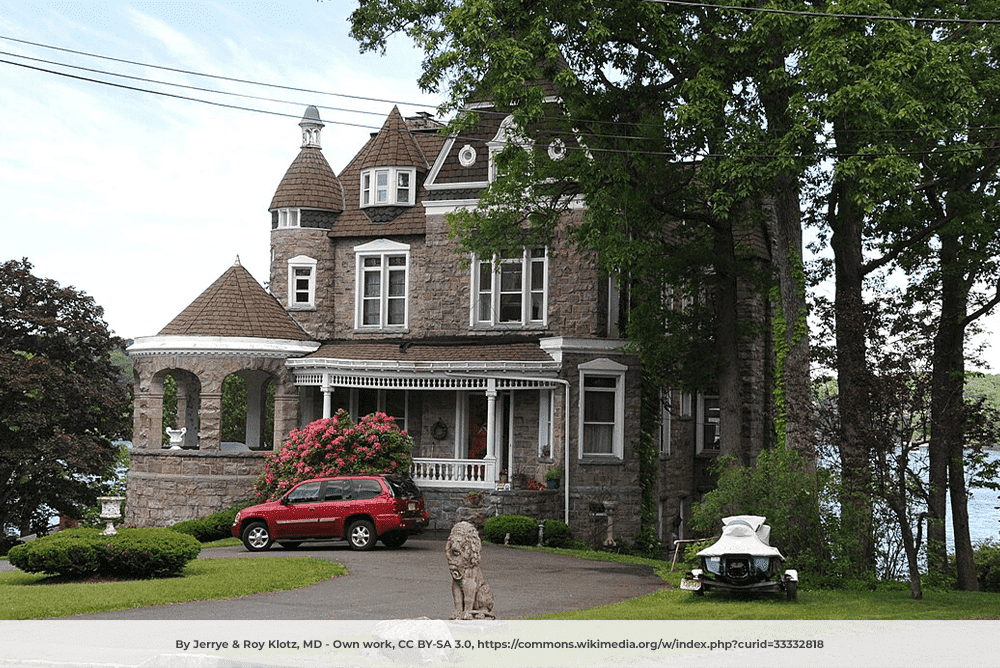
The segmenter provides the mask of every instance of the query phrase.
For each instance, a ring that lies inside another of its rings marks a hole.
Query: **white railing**
[[[496,486],[497,476],[497,465],[495,460],[471,459],[455,459],[415,458],[410,468],[410,476],[419,487],[434,488],[492,488]]]

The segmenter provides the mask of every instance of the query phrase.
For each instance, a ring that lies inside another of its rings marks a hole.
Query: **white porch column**
[[[484,459],[496,461],[496,401],[497,397],[496,382],[492,377],[487,380],[487,387],[486,394],[488,403],[487,414],[487,431],[486,454]]]
[[[324,373],[321,388],[323,396],[323,412],[322,416],[324,419],[332,417],[332,393],[333,391],[329,383],[329,376]]]

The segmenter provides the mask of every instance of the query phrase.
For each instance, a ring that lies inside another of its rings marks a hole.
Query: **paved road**
[[[379,544],[372,552],[354,552],[344,543],[325,543],[288,551],[278,547],[263,553],[250,553],[241,546],[203,550],[201,558],[225,558],[294,555],[326,559],[344,564],[349,574],[302,589],[255,595],[217,601],[192,602],[76,616],[72,619],[182,620],[244,620],[339,619],[372,620],[417,618],[448,619],[452,609],[449,577],[444,551],[444,533],[432,532],[411,538],[401,549],[390,550]],[[496,615],[501,619],[516,619],[548,613],[589,608],[649,594],[665,586],[650,567],[583,560],[566,556],[483,544],[482,571],[494,594]]]

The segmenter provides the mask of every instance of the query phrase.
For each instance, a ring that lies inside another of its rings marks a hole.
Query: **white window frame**
[[[672,455],[672,414],[673,390],[661,390],[660,412],[661,411],[659,430],[659,454],[664,457]]]
[[[299,228],[301,225],[301,210],[298,208],[278,208],[278,220],[277,229]]]
[[[370,331],[405,331],[408,327],[409,317],[410,245],[381,239],[354,247],[356,259],[355,304],[355,329]],[[369,259],[378,259],[379,287],[379,294],[375,297],[365,296],[365,283],[366,273],[375,273],[375,269],[366,269],[365,262]],[[389,302],[394,299],[401,300],[403,304],[403,317],[401,323],[387,324],[389,312]],[[391,271],[402,271],[404,275],[402,295],[388,295]],[[364,324],[364,313],[365,301],[378,300],[378,324]],[[390,260],[402,258],[402,264],[391,264]]]
[[[362,170],[360,177],[360,204],[361,208],[396,205],[401,206],[411,206],[415,204],[416,178],[416,167],[402,167],[382,166]],[[400,179],[405,179],[406,183],[405,190],[401,183]]]
[[[508,328],[545,327],[547,323],[549,292],[549,255],[546,248],[525,248],[521,256],[499,260],[475,258],[472,263],[471,284],[470,323],[471,327]],[[520,319],[501,320],[501,297],[516,294],[520,292]],[[520,266],[521,284],[517,291],[503,289],[502,278],[505,270],[516,265]],[[540,297],[540,318],[532,318],[532,307],[536,296]],[[541,269],[541,287],[535,285],[533,269],[537,266]],[[485,285],[484,274],[488,277],[489,285]]]
[[[377,412],[386,413],[386,395],[388,391],[403,392],[404,412],[402,416],[396,415],[392,415],[400,429],[406,431],[408,426],[409,394],[409,390],[404,389],[398,390],[391,390],[370,388],[377,392],[376,407]],[[360,413],[360,392],[362,388],[353,388],[350,393],[349,406],[349,411],[356,421],[363,417]]]
[[[540,389],[539,394],[538,450],[538,456],[543,459],[555,459],[554,445],[553,440],[554,406],[554,392],[550,389]]]
[[[316,306],[317,260],[308,256],[300,255],[287,260],[287,309],[292,310],[315,310]],[[307,270],[309,275],[304,277],[308,284],[303,291],[298,284],[299,275],[296,274],[301,270]],[[307,302],[297,301],[296,297],[301,292],[307,293]]]
[[[708,395],[697,393],[695,421],[695,444],[697,453],[708,452],[717,454],[720,450],[720,444],[716,441],[706,443],[705,434],[705,426],[713,424],[717,439],[719,433],[721,418],[721,410],[718,405],[719,395]],[[706,407],[706,400],[714,400],[715,406],[714,410]]]
[[[621,460],[623,458],[624,434],[625,374],[628,368],[605,357],[579,365],[578,448],[578,455],[581,459],[586,458],[596,459],[600,458]],[[585,441],[585,427],[590,423],[586,422],[586,404],[588,393],[605,392],[614,394],[614,422],[601,424],[612,424],[612,435],[611,452],[594,452],[588,450]],[[588,378],[609,378],[614,380],[614,388],[587,388],[586,382]]]

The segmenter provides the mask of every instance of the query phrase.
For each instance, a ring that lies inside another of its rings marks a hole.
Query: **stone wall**
[[[237,502],[253,499],[253,484],[263,465],[267,453],[257,452],[224,453],[219,451],[162,450],[157,451],[134,450],[131,454],[131,462],[127,480],[125,522],[128,526],[145,527],[165,527],[181,521],[200,518],[224,509]]]
[[[431,519],[430,529],[441,530],[450,530],[453,525],[459,521],[470,521],[480,527],[489,517],[500,514],[515,514],[524,515],[540,521],[550,519],[563,521],[563,495],[561,490],[512,490],[506,491],[482,490],[482,501],[476,507],[471,504],[466,490],[422,489]]]

